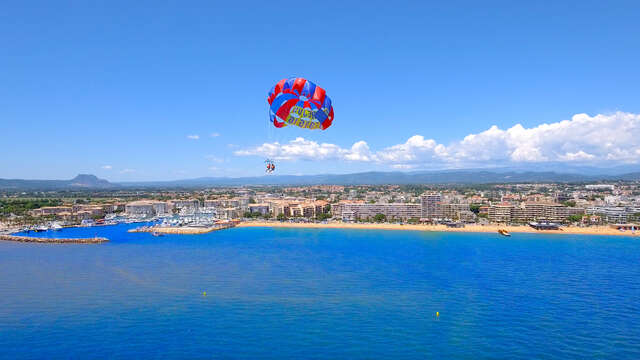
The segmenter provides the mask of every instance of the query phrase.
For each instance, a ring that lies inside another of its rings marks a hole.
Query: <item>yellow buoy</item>
[[[436,317],[439,317],[439,312],[436,312]]]

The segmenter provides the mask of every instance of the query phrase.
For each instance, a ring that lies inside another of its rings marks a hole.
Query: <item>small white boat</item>
[[[42,225],[35,228],[36,233],[37,232],[42,232],[47,231],[50,229],[46,226]]]
[[[56,223],[54,223],[51,225],[51,229],[55,231],[58,231],[62,229],[63,228],[60,224]]]

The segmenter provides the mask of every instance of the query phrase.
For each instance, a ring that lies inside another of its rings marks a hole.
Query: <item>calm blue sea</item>
[[[98,245],[27,244],[0,241],[0,359],[190,358],[195,359],[425,359],[640,359],[640,239],[625,237],[520,234],[507,238],[495,234],[427,233],[406,231],[237,228],[203,235],[154,237],[149,234],[130,234],[125,231],[135,225],[68,229],[36,236],[83,237],[98,235],[110,238],[111,242]]]

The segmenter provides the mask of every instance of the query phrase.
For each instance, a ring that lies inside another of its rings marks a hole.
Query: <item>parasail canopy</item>
[[[270,107],[270,120],[276,128],[281,128],[291,124],[306,129],[319,129],[324,130],[331,126],[334,117],[334,113],[332,104],[324,89],[309,81],[303,78],[290,78],[281,80],[269,91],[268,100]]]

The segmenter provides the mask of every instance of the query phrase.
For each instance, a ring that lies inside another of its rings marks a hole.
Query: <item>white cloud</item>
[[[566,161],[576,161],[587,160],[591,160],[595,158],[595,156],[591,154],[589,154],[581,150],[580,151],[572,153],[571,152],[567,152],[566,154],[560,156],[560,159]]]
[[[102,169],[107,170],[111,170],[112,168],[112,166],[110,165],[105,165],[101,166]]]
[[[234,154],[239,156],[260,155],[279,160],[309,159],[324,160],[338,158],[343,158],[349,155],[349,150],[341,149],[338,145],[325,143],[319,143],[311,140],[307,140],[301,137],[299,137],[285,144],[281,144],[278,142],[270,143],[266,143],[253,149],[241,150],[235,151]],[[356,142],[352,148],[360,149],[363,146]],[[367,149],[366,143],[362,142]]]
[[[191,140],[196,140],[200,139],[200,136],[198,135],[187,135],[187,138]]]
[[[592,117],[585,114],[574,115],[571,119],[549,124],[544,124],[528,129],[518,124],[506,130],[502,130],[494,126],[488,130],[476,135],[470,135],[461,141],[447,146],[455,160],[493,160],[519,162],[542,162],[547,161],[584,162],[611,161],[623,163],[639,161],[633,152],[640,147],[640,140],[637,135],[640,131],[640,115],[620,112],[608,115],[597,115]]]
[[[134,173],[137,171],[134,169],[124,169],[119,172],[122,174]]]
[[[368,145],[365,141],[358,141],[352,145],[351,149],[343,153],[344,159],[351,161],[370,161],[374,160],[373,156]]]
[[[215,132],[214,132],[209,135],[214,138],[216,137],[219,137],[220,135],[219,133]]]
[[[405,142],[373,152],[365,141],[358,141],[349,148],[343,148],[337,145],[328,143],[320,143],[299,137],[287,143],[266,143],[254,148],[235,151],[234,154],[240,156],[261,156],[284,160],[315,160],[338,159],[347,161],[375,162],[406,169],[427,165],[436,165],[442,167],[481,166],[511,163],[560,162],[587,163],[640,163],[640,114],[617,112],[612,114],[591,116],[584,114],[576,114],[571,119],[529,128],[517,124],[505,130],[499,128],[495,125],[484,131],[476,134],[470,134],[461,139],[446,145],[420,135],[414,135]]]
[[[435,140],[431,139],[426,139],[420,135],[414,135],[408,139],[405,143],[392,146],[377,152],[375,155],[375,159],[380,162],[391,163],[412,163],[421,160],[432,160],[443,155],[446,152],[444,148],[441,144],[437,144]]]

